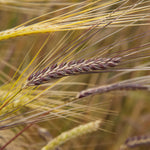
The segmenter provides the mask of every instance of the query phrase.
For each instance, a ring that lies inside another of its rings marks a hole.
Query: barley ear
[[[117,83],[109,85],[108,85],[96,87],[97,88],[90,88],[86,90],[84,90],[78,93],[76,97],[77,98],[81,98],[96,94],[98,94],[107,93],[107,92],[119,90],[119,91],[124,90],[128,91],[141,90],[149,90],[149,86],[138,84],[132,83],[134,84],[130,83],[132,84],[127,83],[129,84],[124,84]]]
[[[54,149],[60,145],[66,142],[67,141],[82,135],[98,130],[101,123],[101,120],[97,120],[97,121],[92,122],[82,125],[81,125],[70,130],[62,133],[57,137],[55,138],[51,141],[45,146],[41,149],[44,150],[50,150]]]
[[[137,147],[143,145],[150,145],[150,135],[144,135],[140,136],[136,136],[128,138],[127,139],[123,145],[121,145],[120,150],[124,150],[128,148],[132,148]]]
[[[46,68],[42,70],[40,70],[32,74],[28,77],[26,85],[29,86],[35,86],[40,85],[46,82],[50,82],[52,79],[56,79],[61,78],[67,76],[77,75],[84,74],[92,73],[98,71],[104,70],[117,66],[120,62],[121,58],[119,57],[115,57],[113,58],[101,58],[87,59],[89,60],[82,59],[75,61],[75,60],[68,62],[64,62],[58,65],[59,64],[54,64],[49,67]]]

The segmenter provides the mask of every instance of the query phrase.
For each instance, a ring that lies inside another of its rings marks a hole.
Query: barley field
[[[0,150],[131,150],[150,150],[150,0],[0,0]]]

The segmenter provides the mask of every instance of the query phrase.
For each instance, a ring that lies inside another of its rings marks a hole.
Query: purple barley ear
[[[122,146],[121,144],[120,150],[125,150],[127,148],[132,148],[137,147],[143,145],[150,145],[150,135],[144,135],[140,136],[136,136],[127,138],[124,144]]]
[[[34,75],[35,74],[31,74],[28,78],[27,80],[29,81],[32,80],[32,79]]]
[[[76,75],[88,73],[93,73],[94,71],[105,70],[116,66],[120,63],[121,57],[115,57],[113,58],[98,58],[85,60],[85,59],[78,60],[76,61],[74,60],[70,62],[64,62],[58,65],[59,64],[54,64],[51,66],[44,69],[40,71],[34,72],[36,73],[31,74],[27,80],[27,86],[36,86],[42,84],[51,80],[51,79],[55,79],[60,78],[66,76]]]
[[[108,85],[96,87],[97,88],[90,88],[86,90],[84,90],[78,93],[76,97],[77,98],[81,98],[89,96],[89,95],[100,94],[112,91],[119,90],[149,90],[149,86],[138,84],[132,83],[134,84],[126,84],[128,83],[124,84],[117,83],[109,85]]]

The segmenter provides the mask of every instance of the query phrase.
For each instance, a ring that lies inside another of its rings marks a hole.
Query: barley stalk
[[[125,142],[121,147],[120,150],[125,150],[127,148],[132,148],[142,145],[150,145],[150,135],[144,135],[140,136],[136,136],[128,138]]]
[[[51,80],[52,79],[60,78],[66,76],[76,75],[85,73],[89,73],[93,72],[97,70],[104,70],[113,67],[117,66],[119,63],[121,58],[119,57],[115,57],[113,58],[101,58],[89,59],[87,60],[83,59],[76,61],[64,62],[59,65],[55,64],[54,64],[50,67],[48,67],[40,71],[34,72],[36,73],[31,74],[27,80],[26,86],[33,86],[42,84]]]
[[[96,87],[97,88],[92,88],[85,90],[81,91],[77,96],[77,98],[81,98],[86,97],[90,95],[99,94],[112,91],[117,90],[149,90],[150,88],[148,86],[144,85],[131,83],[132,84],[122,84],[117,83],[113,84],[104,86]]]
[[[100,126],[101,120],[97,120],[97,121],[92,122],[82,125],[81,125],[70,130],[71,131],[64,132],[57,137],[55,138],[51,141],[44,147],[43,146],[42,150],[48,150],[53,149],[64,143],[69,140],[73,138],[75,138],[82,135],[98,130],[99,126]]]

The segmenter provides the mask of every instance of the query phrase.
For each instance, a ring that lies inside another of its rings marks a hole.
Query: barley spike
[[[117,90],[149,90],[149,87],[144,85],[138,84],[122,84],[117,83],[113,84],[104,86],[96,87],[97,88],[92,88],[85,90],[84,90],[80,92],[79,93],[77,96],[77,98],[81,98],[86,97],[90,95],[97,94],[99,94],[112,91]]]
[[[122,146],[121,144],[120,150],[125,150],[127,148],[132,148],[137,147],[141,145],[150,145],[150,135],[142,135],[140,136],[136,136],[128,138]]]
[[[97,58],[85,60],[86,59],[81,59],[77,61],[64,62],[58,65],[59,64],[54,64],[51,66],[44,69],[40,71],[38,71],[30,75],[27,80],[26,86],[34,86],[42,84],[51,80],[51,79],[55,79],[60,78],[66,76],[76,75],[80,74],[93,72],[98,70],[102,70],[117,66],[120,61],[121,57],[116,57],[112,58]]]

